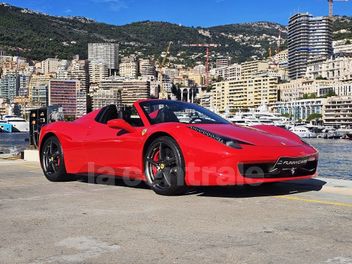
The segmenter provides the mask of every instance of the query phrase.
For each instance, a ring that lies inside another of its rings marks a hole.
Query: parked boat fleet
[[[258,110],[250,112],[239,112],[233,115],[226,113],[222,116],[231,122],[235,124],[246,126],[263,125],[273,125],[287,129],[296,134],[302,138],[315,138],[338,139],[343,138],[352,140],[352,128],[345,127],[337,129],[333,127],[329,126],[317,125],[302,123],[297,123],[292,121],[287,118],[276,113],[272,113],[264,109],[260,108]]]
[[[29,132],[29,122],[22,118],[12,115],[4,115],[0,121],[0,133],[4,133],[23,132]]]

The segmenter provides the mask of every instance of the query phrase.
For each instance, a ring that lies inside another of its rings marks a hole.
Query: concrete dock
[[[51,183],[46,180],[38,164],[33,162],[0,160],[0,263],[188,263],[308,263],[322,263],[345,264],[352,263],[352,181],[333,180],[322,178],[305,181],[275,184],[269,187],[197,188],[187,195],[176,197],[164,197],[156,195],[143,184],[133,188],[125,186],[121,181],[111,184],[92,184],[82,181],[63,183]]]

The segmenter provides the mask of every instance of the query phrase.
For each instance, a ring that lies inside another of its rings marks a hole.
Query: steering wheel
[[[199,117],[194,117],[196,118],[192,118],[189,122],[192,124],[193,123],[197,123],[194,121],[199,120],[200,120],[202,123],[203,119]]]

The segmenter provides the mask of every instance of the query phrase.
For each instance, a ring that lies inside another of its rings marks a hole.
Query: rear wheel
[[[185,167],[183,157],[180,149],[174,139],[167,136],[163,136],[154,140],[147,149],[144,162],[145,166],[145,172],[148,184],[149,184],[155,193],[162,195],[177,195],[185,193],[184,171]]]
[[[58,139],[54,136],[50,136],[45,140],[41,149],[40,158],[42,169],[45,175],[48,180],[53,182],[68,181],[73,180],[73,177],[67,174],[65,167],[64,160],[64,156],[61,145]]]

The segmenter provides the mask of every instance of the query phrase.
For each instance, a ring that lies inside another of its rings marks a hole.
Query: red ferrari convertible
[[[90,113],[76,121],[52,123],[44,127],[40,134],[40,159],[43,172],[49,181],[64,181],[73,179],[72,175],[82,174],[97,175],[105,174],[146,181],[156,193],[164,195],[182,194],[188,186],[219,186],[267,183],[310,178],[316,175],[318,160],[318,151],[294,134],[284,129],[273,126],[244,127],[235,125],[208,110],[197,105],[178,101],[162,100],[142,100],[134,103],[132,107],[119,108],[114,105],[110,105]]]

